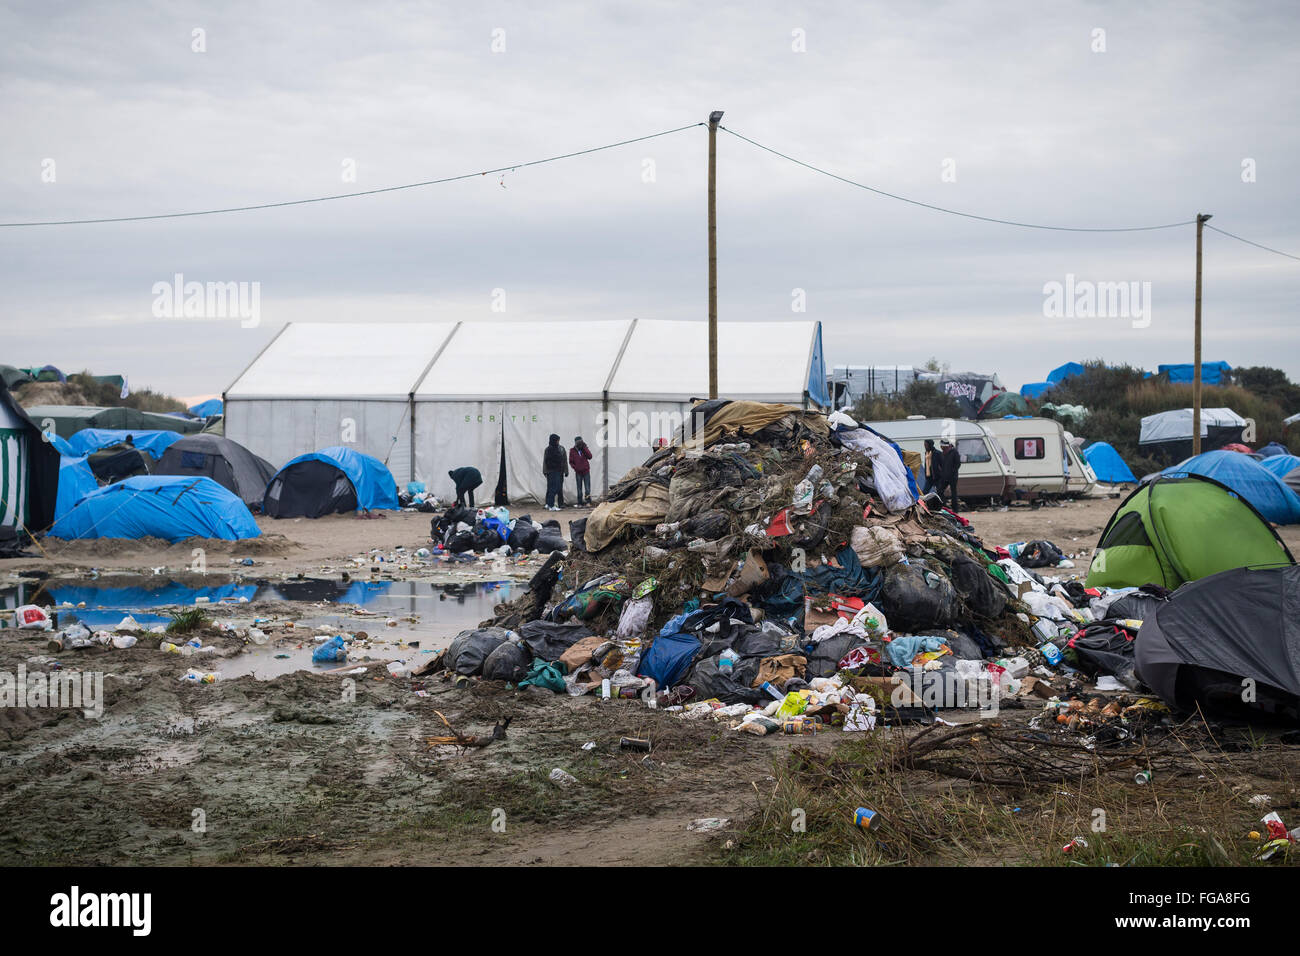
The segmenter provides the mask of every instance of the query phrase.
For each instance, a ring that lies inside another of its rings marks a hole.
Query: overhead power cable
[[[1236,240],[1269,252],[1295,260],[1300,261],[1300,256],[1293,255],[1253,241],[1234,234],[1206,223],[1204,227]]]
[[[689,125],[586,149],[535,160],[437,179],[360,191],[295,200],[203,210],[157,214],[81,219],[0,223],[0,227],[26,227],[99,224],[182,218],[303,205],[419,188],[512,171],[603,151],[673,134],[706,124],[694,123]]]
[[[1195,224],[1195,219],[1155,225],[1120,227],[1086,227],[1062,226],[1024,222],[968,213],[909,198],[852,180],[779,151],[725,127],[720,127],[726,132],[760,149],[820,174],[885,197],[942,213],[985,222],[1027,228],[1056,231],[1098,233],[1136,232],[1168,229]]]

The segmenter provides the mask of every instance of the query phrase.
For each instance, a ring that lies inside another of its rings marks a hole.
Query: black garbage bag
[[[475,544],[475,537],[472,531],[465,531],[452,534],[448,539],[445,545],[446,549],[453,553],[461,553],[474,550]]]
[[[733,640],[732,647],[735,652],[743,658],[753,658],[760,659],[777,655],[782,653],[782,642],[780,637],[770,631],[766,631],[759,627],[752,627],[747,628]]]
[[[527,553],[535,549],[541,529],[526,517],[521,517],[515,522],[506,542],[512,550]]]
[[[534,547],[539,553],[547,554],[567,550],[568,546],[557,521],[548,521],[542,527]]]
[[[1049,541],[1036,540],[1027,543],[1016,560],[1022,567],[1029,568],[1052,567],[1057,566],[1064,556],[1062,551]]]
[[[531,664],[531,655],[527,647],[507,640],[489,654],[481,667],[483,679],[517,683],[525,677]]]
[[[716,698],[726,704],[742,703],[751,705],[759,703],[766,695],[760,690],[749,686],[758,671],[758,661],[754,660],[748,667],[744,662],[736,664],[732,674],[728,675],[719,670],[719,654],[698,661],[683,680],[695,690],[696,699],[703,700]]]
[[[574,621],[559,623],[541,620],[535,620],[522,625],[517,629],[520,636],[535,656],[549,662],[558,660],[566,650],[581,639],[591,636],[594,632],[584,624]]]
[[[586,553],[585,542],[585,530],[588,519],[585,517],[577,520],[569,522],[569,534],[573,552]]]
[[[1094,622],[1076,633],[1067,643],[1067,648],[1073,651],[1077,666],[1090,676],[1111,675],[1132,690],[1141,686],[1135,675],[1135,632],[1108,622]]]
[[[720,509],[712,509],[701,513],[687,520],[683,525],[682,530],[685,535],[692,538],[701,538],[712,541],[722,537],[729,532],[731,523],[729,513]]]
[[[475,524],[477,520],[477,511],[464,506],[453,506],[444,515],[448,527],[453,527],[458,523],[462,522],[471,525]]]
[[[504,542],[497,531],[479,524],[471,532],[473,543],[473,550],[480,552],[486,552],[495,550],[500,547]]]
[[[955,589],[946,577],[937,572],[925,570],[917,563],[906,565],[900,563],[892,566],[885,572],[883,588],[881,592],[881,608],[894,630],[913,631],[936,627],[949,627],[958,620],[960,603]]]
[[[1008,599],[1005,587],[991,577],[983,566],[968,556],[959,554],[953,558],[951,582],[972,612],[985,618],[995,618],[1004,611]]]
[[[489,655],[508,639],[508,633],[505,629],[497,627],[486,627],[463,631],[453,640],[446,653],[444,664],[447,669],[459,674],[470,676],[480,674]]]
[[[865,646],[868,642],[857,635],[846,631],[842,631],[814,644],[812,652],[805,652],[807,662],[805,679],[810,680],[820,677],[832,677],[838,670],[838,664],[853,648]]]

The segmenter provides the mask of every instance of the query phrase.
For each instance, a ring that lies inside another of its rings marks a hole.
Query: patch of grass
[[[1262,789],[1284,803],[1295,800],[1294,774],[1300,760],[1294,749],[1271,747],[1268,755],[1189,754],[1183,770],[1161,772],[1145,787],[1135,784],[1131,769],[1081,771],[1074,779],[990,784],[933,769],[900,769],[891,761],[903,747],[904,733],[881,731],[846,741],[829,756],[796,750],[775,772],[775,780],[765,792],[755,791],[755,813],[728,842],[714,842],[715,861],[733,865],[1038,865],[1205,866],[1252,865],[1260,843],[1247,838],[1266,810],[1250,804],[1249,797]],[[1248,772],[1251,762],[1268,763],[1269,777],[1281,767],[1283,777],[1264,786]],[[878,813],[878,824],[864,831],[853,824],[857,807],[867,807]],[[1064,853],[1063,848],[1078,836],[1087,842]],[[1300,862],[1300,852],[1291,852],[1288,862]]]
[[[199,607],[170,613],[171,620],[166,626],[167,634],[179,635],[186,634],[205,626],[210,620],[204,610]]]

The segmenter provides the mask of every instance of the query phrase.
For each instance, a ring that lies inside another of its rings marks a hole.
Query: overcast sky
[[[722,125],[814,165],[893,193],[985,216],[1078,227],[1174,223],[1209,211],[1213,225],[1300,256],[1299,7],[1284,3],[805,3],[184,3],[87,4],[4,1],[0,23],[0,222],[126,216],[290,200],[432,179],[538,159],[702,121],[713,108],[727,111]],[[0,229],[0,311],[7,335],[0,362],[128,374],[132,383],[186,396],[223,390],[285,321],[495,319],[493,290],[505,290],[505,319],[707,317],[706,130],[700,126],[674,135],[499,176],[306,206],[151,222]],[[1126,234],[1047,232],[967,220],[892,201],[815,173],[719,133],[719,308],[721,320],[821,320],[828,364],[920,364],[933,355],[956,368],[997,372],[1012,389],[1065,361],[1097,358],[1146,366],[1191,360],[1195,227]],[[1279,366],[1300,380],[1296,320],[1300,264],[1207,231],[1204,273],[1205,359]],[[179,273],[188,281],[260,283],[260,323],[153,316],[154,285]],[[1077,281],[1151,283],[1150,325],[1117,317],[1045,318],[1045,283]]]

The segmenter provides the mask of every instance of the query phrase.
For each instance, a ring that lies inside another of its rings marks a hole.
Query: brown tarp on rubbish
[[[608,546],[629,525],[655,525],[663,521],[669,509],[669,491],[664,484],[651,482],[643,484],[622,500],[603,502],[596,507],[588,518],[584,534],[584,543],[588,551],[597,552]]]
[[[725,435],[738,433],[742,428],[745,434],[752,435],[764,427],[780,420],[788,415],[802,416],[805,426],[823,438],[830,432],[824,414],[807,412],[798,406],[747,401],[732,401],[716,411],[709,419],[707,423],[685,442],[684,449],[698,449],[706,447],[722,439]]]

